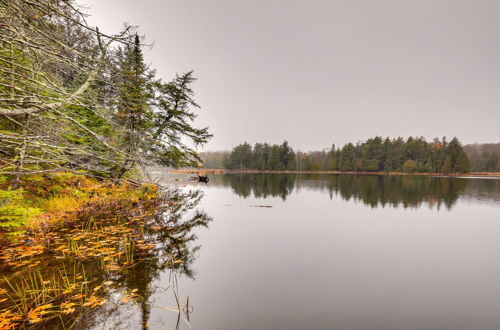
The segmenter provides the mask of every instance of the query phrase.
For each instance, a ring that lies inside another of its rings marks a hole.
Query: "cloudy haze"
[[[283,1],[123,0],[80,0],[79,3],[90,6],[91,22],[105,31],[117,31],[124,22],[140,26],[140,30],[155,47],[145,51],[146,58],[164,79],[169,80],[175,73],[194,69],[199,80],[195,86],[197,99],[202,108],[198,123],[209,126],[214,137],[204,150],[227,149],[243,141],[281,143],[285,138],[297,149],[312,150],[364,139],[375,135],[396,136],[422,135],[429,139],[438,136],[457,136],[464,142],[500,142],[500,1],[422,1],[309,1]]]

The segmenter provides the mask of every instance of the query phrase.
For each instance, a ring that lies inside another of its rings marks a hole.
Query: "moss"
[[[40,210],[32,207],[27,207],[24,201],[23,194],[24,193],[22,189],[16,190],[0,190],[0,230],[12,233],[18,231],[22,227],[27,225],[33,219],[40,214]]]
[[[59,173],[47,175],[32,175],[23,177],[21,181],[22,189],[12,190],[4,184],[0,184],[0,233],[17,233],[23,230],[38,231],[43,228],[52,227],[54,230],[68,222],[81,221],[83,215],[89,217],[98,216],[111,210],[129,208],[143,201],[150,200],[156,198],[158,193],[156,185],[150,184],[145,184],[139,187],[128,184],[115,184],[111,182],[100,182],[88,176],[69,173]]]

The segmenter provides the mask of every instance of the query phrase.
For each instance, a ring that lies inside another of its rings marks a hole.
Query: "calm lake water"
[[[500,179],[363,175],[229,174],[211,176],[208,185],[191,183],[186,176],[166,174],[160,177],[166,182],[176,182],[184,192],[200,190],[201,194],[185,209],[180,210],[178,216],[187,220],[175,244],[189,256],[189,261],[175,271],[167,267],[144,267],[136,276],[135,281],[143,283],[138,292],[145,297],[142,303],[109,305],[97,310],[80,327],[140,329],[144,324],[153,329],[316,329],[500,329]],[[167,309],[175,307],[175,298],[168,288],[173,283],[182,306],[189,299],[189,305],[181,316]]]

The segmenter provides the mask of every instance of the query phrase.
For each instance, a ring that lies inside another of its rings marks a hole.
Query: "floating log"
[[[199,175],[189,178],[192,180],[197,180],[199,182],[208,183],[209,181],[209,179],[207,175]]]

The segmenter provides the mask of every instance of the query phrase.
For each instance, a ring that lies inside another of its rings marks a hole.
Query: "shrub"
[[[415,161],[411,160],[408,160],[404,163],[403,168],[403,172],[408,173],[413,173],[417,171],[417,165]]]

